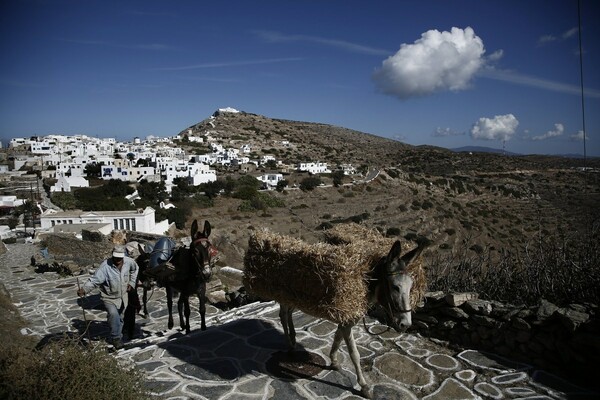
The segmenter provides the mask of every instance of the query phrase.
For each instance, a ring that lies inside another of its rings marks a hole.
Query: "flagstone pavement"
[[[343,344],[340,356],[342,369],[337,371],[328,368],[328,354],[335,328],[334,324],[296,312],[294,318],[298,333],[298,346],[294,352],[289,352],[278,318],[278,305],[272,302],[256,303],[225,312],[208,305],[206,332],[200,330],[197,300],[192,300],[192,333],[186,336],[178,329],[167,330],[166,296],[163,289],[157,288],[151,294],[149,304],[150,318],[136,317],[136,338],[124,342],[126,347],[112,353],[125,364],[134,364],[145,372],[152,392],[161,399],[361,399],[352,363]],[[410,333],[399,334],[388,330],[368,317],[365,324],[356,325],[354,332],[366,377],[373,385],[373,399],[577,399],[600,398],[600,393],[585,389],[535,367],[472,349],[454,350],[438,341]],[[20,313],[31,324],[21,332],[44,340],[67,333],[80,336],[112,351],[103,339],[108,332],[105,316],[98,294],[79,299],[75,296],[78,284],[83,284],[87,276],[59,278],[55,273],[37,274],[29,264],[31,256],[38,248],[31,244],[7,244],[8,252],[0,256],[0,281],[10,294]]]

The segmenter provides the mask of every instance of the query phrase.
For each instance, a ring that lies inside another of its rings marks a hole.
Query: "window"
[[[135,231],[136,231],[136,222],[135,218],[133,218],[131,219],[132,223],[132,230]]]
[[[118,229],[118,221],[119,220],[115,219],[113,221],[113,229],[116,229],[114,230]]]

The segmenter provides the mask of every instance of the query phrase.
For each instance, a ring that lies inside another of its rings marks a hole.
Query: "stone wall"
[[[72,235],[64,234],[47,234],[41,238],[48,251],[51,258],[58,261],[70,260],[82,266],[97,264],[109,256],[113,245],[107,238],[102,238],[98,241],[80,240]]]
[[[413,316],[413,328],[426,336],[446,340],[453,343],[482,349],[517,360],[524,361],[549,370],[596,379],[600,377],[596,363],[600,360],[600,325],[598,317],[599,307],[594,304],[572,304],[566,307],[559,307],[543,299],[535,306],[511,305],[493,301],[479,300],[477,293],[459,293],[445,294],[441,292],[428,293],[422,307],[417,308]]]

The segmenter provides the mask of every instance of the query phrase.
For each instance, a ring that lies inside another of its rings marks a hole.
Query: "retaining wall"
[[[598,363],[600,359],[600,325],[598,317],[599,307],[595,304],[572,304],[566,307],[559,307],[543,299],[535,306],[515,305],[505,304],[495,301],[480,300],[477,293],[450,293],[434,292],[427,294],[423,305],[415,310],[413,317],[413,328],[426,336],[446,340],[450,342],[486,350],[513,359],[532,363],[537,366],[555,371],[599,381]]]

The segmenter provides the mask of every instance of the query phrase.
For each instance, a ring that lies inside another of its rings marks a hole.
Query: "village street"
[[[299,345],[296,352],[288,354],[278,315],[278,306],[272,302],[252,304],[226,312],[208,306],[207,331],[201,332],[196,301],[192,300],[192,333],[186,337],[177,329],[167,330],[167,314],[164,290],[155,288],[149,302],[150,318],[137,317],[137,338],[125,342],[125,348],[114,352],[114,356],[145,371],[152,391],[158,398],[173,399],[360,399],[353,367],[343,345],[340,372],[327,369],[328,355],[335,328],[334,324],[298,313],[294,315]],[[374,335],[367,333],[362,325],[354,327],[354,331],[367,379],[373,384],[373,399],[573,399],[597,398],[598,394],[580,388],[543,371],[489,354],[470,349],[453,350],[436,341],[411,333],[399,334],[388,331],[373,320],[367,319],[367,327]],[[105,313],[101,308],[98,294],[79,300],[76,295],[78,284],[83,284],[87,276],[59,278],[55,273],[37,274],[29,264],[31,256],[40,250],[34,244],[8,244],[6,253],[0,255],[0,281],[10,294],[20,313],[31,325],[21,333],[35,336],[41,341],[68,333],[112,350],[102,339],[107,333]]]

